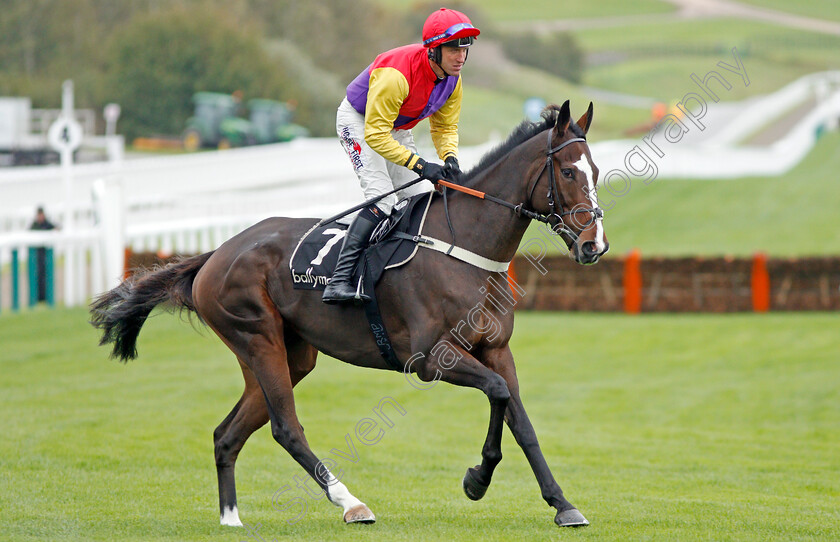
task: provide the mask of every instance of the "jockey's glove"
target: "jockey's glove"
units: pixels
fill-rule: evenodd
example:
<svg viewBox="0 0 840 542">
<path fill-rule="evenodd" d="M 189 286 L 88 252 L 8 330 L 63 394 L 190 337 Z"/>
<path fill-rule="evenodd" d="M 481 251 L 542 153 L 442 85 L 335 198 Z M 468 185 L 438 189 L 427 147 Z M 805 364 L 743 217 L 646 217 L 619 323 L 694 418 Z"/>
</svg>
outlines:
<svg viewBox="0 0 840 542">
<path fill-rule="evenodd" d="M 446 171 L 446 178 L 451 181 L 455 183 L 460 184 L 460 178 L 462 174 L 461 170 L 459 166 L 458 159 L 453 155 L 449 155 L 445 160 L 445 164 L 444 168 Z"/>
<path fill-rule="evenodd" d="M 434 182 L 441 179 L 448 180 L 447 171 L 445 167 L 439 164 L 432 162 L 428 162 L 421 158 L 418 159 L 412 170 L 420 176 L 420 178 L 430 180 Z"/>
</svg>

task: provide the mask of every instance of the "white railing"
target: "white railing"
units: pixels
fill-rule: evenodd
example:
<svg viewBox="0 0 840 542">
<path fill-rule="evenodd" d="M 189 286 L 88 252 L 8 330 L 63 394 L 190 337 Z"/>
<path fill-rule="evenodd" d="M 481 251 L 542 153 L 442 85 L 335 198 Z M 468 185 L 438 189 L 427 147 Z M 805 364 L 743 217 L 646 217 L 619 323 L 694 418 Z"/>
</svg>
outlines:
<svg viewBox="0 0 840 542">
<path fill-rule="evenodd" d="M 592 156 L 604 176 L 615 170 L 626 174 L 630 177 L 637 176 L 671 179 L 732 179 L 747 176 L 772 176 L 787 173 L 807 155 L 813 147 L 820 131 L 836 129 L 840 113 L 840 71 L 810 74 L 770 95 L 748 101 L 741 112 L 726 120 L 725 127 L 714 130 L 714 135 L 693 143 L 689 138 L 673 143 L 667 142 L 661 130 L 636 140 L 623 140 L 599 142 L 591 145 Z M 753 133 L 761 126 L 780 117 L 809 98 L 814 98 L 817 103 L 816 107 L 805 115 L 778 140 L 767 146 L 736 146 L 734 143 Z M 700 130 L 688 120 L 684 120 L 688 136 Z"/>
<path fill-rule="evenodd" d="M 724 129 L 716 133 L 713 143 L 718 146 L 730 146 L 739 142 L 777 119 L 789 111 L 811 99 L 816 99 L 818 105 L 825 103 L 840 89 L 840 71 L 815 73 L 805 76 L 789 84 L 777 91 L 759 99 L 748 102 L 731 120 Z"/>
<path fill-rule="evenodd" d="M 0 310 L 6 310 L 14 304 L 12 284 L 16 279 L 18 284 L 17 301 L 20 306 L 25 306 L 28 298 L 29 278 L 28 267 L 35 263 L 28 261 L 29 248 L 43 247 L 52 249 L 55 263 L 55 273 L 56 299 L 62 299 L 65 306 L 74 306 L 83 304 L 94 295 L 105 290 L 107 285 L 104 274 L 104 257 L 101 232 L 94 229 L 86 229 L 71 233 L 59 231 L 23 231 L 11 233 L 0 233 L 0 301 Z M 16 277 L 11 263 L 16 252 L 18 268 Z"/>
<path fill-rule="evenodd" d="M 290 143 L 185 155 L 131 159 L 114 163 L 76 165 L 73 169 L 70 228 L 48 233 L 21 232 L 28 228 L 37 205 L 43 204 L 56 223 L 66 221 L 61 168 L 54 166 L 0 169 L 0 268 L 5 275 L 13 248 L 24 258 L 23 248 L 34 242 L 53 247 L 62 264 L 60 297 L 67 306 L 83 303 L 92 295 L 116 284 L 124 270 L 124 248 L 167 253 L 196 253 L 211 250 L 240 231 L 268 216 L 325 217 L 362 201 L 359 185 L 336 138 L 296 140 Z M 686 141 L 662 148 L 668 155 L 661 161 L 650 153 L 659 170 L 658 177 L 722 178 L 785 172 L 801 159 L 813 145 L 817 128 L 840 118 L 840 93 L 835 90 L 840 81 L 840 73 L 814 75 L 765 99 L 774 109 L 795 103 L 806 89 L 822 89 L 820 105 L 790 130 L 787 136 L 768 148 L 720 146 Z M 592 144 L 593 155 L 603 175 L 613 168 L 624 169 L 627 152 L 641 141 L 617 141 Z M 470 168 L 492 144 L 460 150 L 462 167 Z M 736 139 L 746 128 L 732 128 L 724 139 Z"/>
</svg>

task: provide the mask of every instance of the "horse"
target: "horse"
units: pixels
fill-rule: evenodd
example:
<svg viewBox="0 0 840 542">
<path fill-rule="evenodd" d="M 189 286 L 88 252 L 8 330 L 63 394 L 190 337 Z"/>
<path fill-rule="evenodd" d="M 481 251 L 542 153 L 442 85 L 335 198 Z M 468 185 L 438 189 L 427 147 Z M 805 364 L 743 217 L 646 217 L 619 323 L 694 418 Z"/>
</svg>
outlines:
<svg viewBox="0 0 840 542">
<path fill-rule="evenodd" d="M 91 302 L 91 323 L 102 332 L 100 345 L 112 345 L 111 357 L 126 362 L 137 357 L 136 340 L 147 317 L 156 306 L 195 313 L 235 353 L 246 385 L 239 400 L 213 433 L 222 525 L 242 526 L 237 506 L 234 469 L 238 454 L 251 434 L 270 421 L 272 436 L 323 490 L 330 502 L 341 508 L 345 523 L 374 523 L 375 514 L 322 464 L 310 448 L 296 414 L 293 387 L 315 368 L 318 351 L 355 366 L 389 370 L 359 305 L 324 305 L 319 291 L 293 289 L 288 262 L 297 242 L 318 219 L 269 218 L 239 233 L 213 251 L 174 262 L 160 269 L 140 271 Z M 374 289 L 397 359 L 402 361 L 406 375 L 428 384 L 437 380 L 481 390 L 490 402 L 490 418 L 479 465 L 467 469 L 462 485 L 468 499 L 481 500 L 502 457 L 501 438 L 505 421 L 530 464 L 544 500 L 557 511 L 553 521 L 560 526 L 589 525 L 585 517 L 566 499 L 548 466 L 522 402 L 509 340 L 513 330 L 513 315 L 488 290 L 489 281 L 510 290 L 505 272 L 487 270 L 437 251 L 420 250 L 408 264 L 385 272 Z M 593 104 L 575 124 L 571 119 L 569 103 L 546 107 L 539 122 L 524 121 L 502 144 L 484 156 L 447 197 L 435 197 L 430 204 L 423 234 L 446 240 L 456 236 L 460 248 L 496 262 L 511 261 L 532 218 L 543 221 L 564 240 L 571 259 L 581 264 L 594 264 L 609 249 L 596 192 L 598 173 L 585 138 L 593 118 Z"/>
</svg>

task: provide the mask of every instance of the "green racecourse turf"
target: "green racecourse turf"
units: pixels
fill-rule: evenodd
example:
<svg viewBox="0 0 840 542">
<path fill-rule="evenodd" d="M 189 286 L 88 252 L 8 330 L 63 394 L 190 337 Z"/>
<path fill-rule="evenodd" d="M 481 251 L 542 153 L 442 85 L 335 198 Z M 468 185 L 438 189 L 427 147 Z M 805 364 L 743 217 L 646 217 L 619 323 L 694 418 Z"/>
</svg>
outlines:
<svg viewBox="0 0 840 542">
<path fill-rule="evenodd" d="M 643 255 L 679 256 L 688 255 L 731 255 L 746 256 L 761 251 L 778 257 L 840 254 L 840 219 L 835 210 L 840 208 L 840 192 L 837 188 L 837 173 L 840 169 L 840 132 L 824 134 L 808 156 L 788 173 L 782 176 L 716 180 L 656 179 L 648 185 L 636 178 L 624 197 L 614 198 L 603 186 L 599 191 L 599 200 L 606 209 L 611 201 L 613 207 L 606 210 L 604 224 L 612 252 L 606 257 L 623 255 L 633 248 L 639 248 Z M 541 225 L 532 222 L 530 236 Z"/>
<path fill-rule="evenodd" d="M 345 435 L 350 434 L 359 457 L 356 463 L 338 460 L 346 485 L 373 508 L 379 520 L 372 526 L 344 526 L 338 509 L 294 489 L 279 501 L 280 505 L 297 495 L 309 504 L 304 518 L 290 526 L 294 513 L 272 509 L 272 495 L 302 472 L 264 428 L 254 435 L 240 456 L 237 472 L 241 517 L 249 525 L 261 524 L 261 540 L 481 540 L 837 540 L 840 536 L 840 364 L 837 359 L 838 320 L 836 314 L 696 315 L 617 315 L 518 313 L 512 348 L 517 358 L 522 393 L 549 464 L 567 494 L 593 524 L 582 530 L 562 530 L 554 525 L 525 459 L 506 429 L 503 439 L 504 456 L 486 497 L 478 503 L 467 500 L 459 485 L 465 469 L 478 461 L 488 416 L 487 401 L 479 392 L 441 384 L 429 391 L 415 390 L 398 374 L 354 368 L 324 357 L 297 389 L 297 406 L 310 443 L 322 458 L 333 448 L 346 449 Z M 171 315 L 150 318 L 139 340 L 140 358 L 125 366 L 107 360 L 82 308 L 0 315 L 0 398 L 3 438 L 0 443 L 0 540 L 252 540 L 245 531 L 219 526 L 211 433 L 239 396 L 242 381 L 234 358 L 208 331 L 201 334 Z M 364 446 L 352 437 L 355 424 L 388 395 L 406 409 L 376 445 Z"/>
</svg>

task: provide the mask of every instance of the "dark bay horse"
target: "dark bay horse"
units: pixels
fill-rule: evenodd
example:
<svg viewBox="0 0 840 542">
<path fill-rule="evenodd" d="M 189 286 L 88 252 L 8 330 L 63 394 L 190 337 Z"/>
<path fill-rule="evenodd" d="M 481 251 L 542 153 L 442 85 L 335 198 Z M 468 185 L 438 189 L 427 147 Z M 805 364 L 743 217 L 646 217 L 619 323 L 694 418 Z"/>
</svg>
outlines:
<svg viewBox="0 0 840 542">
<path fill-rule="evenodd" d="M 319 291 L 293 290 L 288 261 L 299 238 L 316 223 L 315 219 L 272 218 L 254 225 L 221 245 L 218 250 L 182 260 L 159 269 L 137 274 L 92 302 L 92 323 L 104 333 L 100 344 L 114 343 L 112 355 L 126 361 L 137 356 L 136 339 L 148 315 L 158 304 L 195 312 L 236 355 L 246 384 L 240 400 L 215 430 L 214 437 L 222 525 L 241 525 L 237 510 L 234 471 L 237 456 L 250 435 L 270 420 L 273 437 L 323 489 L 331 503 L 342 508 L 345 522 L 374 522 L 374 514 L 329 472 L 310 449 L 296 414 L 293 387 L 314 368 L 318 351 L 357 366 L 387 369 L 361 307 L 323 304 Z M 588 520 L 567 500 L 549 469 L 521 400 L 509 339 L 513 330 L 513 311 L 490 299 L 487 281 L 507 286 L 505 273 L 490 272 L 433 250 L 420 250 L 407 265 L 386 272 L 375 289 L 397 358 L 406 364 L 406 375 L 427 382 L 438 380 L 482 390 L 490 401 L 490 419 L 480 465 L 468 469 L 462 484 L 468 497 L 476 501 L 485 494 L 501 455 L 501 435 L 505 421 L 532 467 L 544 500 L 557 510 L 554 521 L 561 526 L 586 525 Z M 462 180 L 467 187 L 487 194 L 487 200 L 458 192 L 448 195 L 448 218 L 442 197 L 432 200 L 423 235 L 451 241 L 454 230 L 457 246 L 499 263 L 511 261 L 532 218 L 547 222 L 565 241 L 571 257 L 581 264 L 595 263 L 608 249 L 595 191 L 598 174 L 584 137 L 592 121 L 592 103 L 576 124 L 571 121 L 568 102 L 547 108 L 540 123 L 523 122 L 504 144 L 484 157 Z"/>
</svg>

